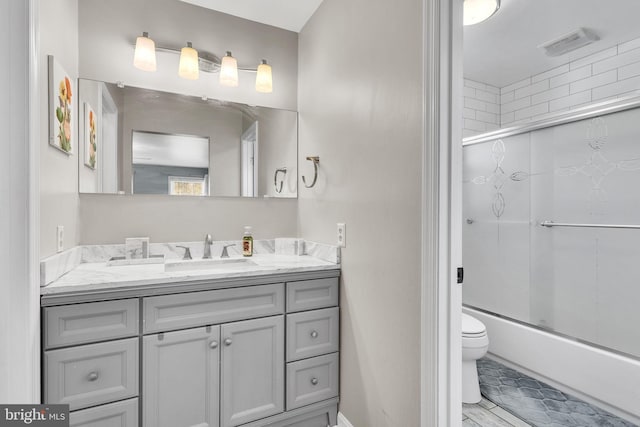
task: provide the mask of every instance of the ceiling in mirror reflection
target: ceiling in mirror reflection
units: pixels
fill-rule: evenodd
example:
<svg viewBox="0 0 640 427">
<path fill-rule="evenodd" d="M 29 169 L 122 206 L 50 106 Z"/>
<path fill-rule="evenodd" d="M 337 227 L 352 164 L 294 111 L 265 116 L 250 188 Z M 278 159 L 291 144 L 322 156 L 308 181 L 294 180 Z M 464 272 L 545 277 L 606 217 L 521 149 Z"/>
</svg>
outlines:
<svg viewBox="0 0 640 427">
<path fill-rule="evenodd" d="M 133 164 L 159 165 L 192 168 L 208 168 L 209 164 L 209 138 L 187 135 L 156 134 L 158 133 L 135 131 L 134 129 L 132 140 Z"/>
<path fill-rule="evenodd" d="M 638 37 L 640 37 L 640 26 L 636 23 L 640 12 L 640 1 L 636 0 L 502 0 L 500 10 L 489 19 L 476 25 L 464 27 L 464 74 L 466 78 L 499 87 L 503 87 L 558 66 Z M 548 57 L 538 46 L 579 28 L 584 28 L 594 32 L 600 40 L 562 56 Z"/>
</svg>

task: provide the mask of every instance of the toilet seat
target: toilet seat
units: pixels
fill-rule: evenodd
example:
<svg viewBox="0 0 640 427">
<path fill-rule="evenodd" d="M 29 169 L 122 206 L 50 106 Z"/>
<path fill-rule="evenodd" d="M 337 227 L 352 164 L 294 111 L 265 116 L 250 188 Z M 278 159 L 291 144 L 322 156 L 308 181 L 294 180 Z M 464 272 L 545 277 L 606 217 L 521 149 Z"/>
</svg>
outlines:
<svg viewBox="0 0 640 427">
<path fill-rule="evenodd" d="M 461 328 L 463 337 L 472 338 L 478 338 L 486 336 L 486 328 L 484 324 L 478 320 L 469 315 L 462 313 L 462 326 Z"/>
</svg>

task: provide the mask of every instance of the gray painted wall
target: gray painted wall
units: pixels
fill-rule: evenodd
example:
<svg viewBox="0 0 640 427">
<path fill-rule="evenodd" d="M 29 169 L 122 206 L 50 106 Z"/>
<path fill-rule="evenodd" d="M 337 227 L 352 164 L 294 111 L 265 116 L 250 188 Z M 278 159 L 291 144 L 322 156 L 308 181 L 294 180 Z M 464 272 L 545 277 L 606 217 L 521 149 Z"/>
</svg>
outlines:
<svg viewBox="0 0 640 427">
<path fill-rule="evenodd" d="M 199 241 L 204 239 L 205 233 L 211 233 L 215 240 L 239 240 L 242 236 L 244 225 L 252 225 L 255 239 L 282 237 L 297 237 L 297 199 L 268 199 L 262 200 L 235 198 L 182 197 L 176 201 L 176 196 L 142 195 L 131 195 L 113 196 L 82 194 L 80 198 L 80 214 L 83 219 L 80 231 L 83 244 L 122 243 L 126 237 L 139 236 L 149 236 L 153 242 Z"/>
<path fill-rule="evenodd" d="M 49 145 L 48 140 L 49 131 L 47 55 L 53 55 L 71 77 L 76 78 L 78 74 L 78 58 L 77 54 L 78 34 L 76 25 L 78 0 L 40 1 L 39 21 L 40 41 L 39 71 L 40 115 L 40 138 L 41 142 L 40 167 L 40 225 L 40 253 L 42 257 L 54 254 L 56 250 L 56 226 L 63 225 L 65 232 L 65 250 L 78 244 L 79 240 L 78 184 L 78 137 L 77 126 L 73 128 L 72 144 L 74 153 L 70 156 Z M 72 114 L 75 121 L 80 117 L 77 107 L 77 93 L 74 93 L 72 99 L 76 106 Z"/>
<path fill-rule="evenodd" d="M 65 225 L 65 249 L 79 244 L 120 243 L 127 236 L 147 234 L 155 241 L 198 239 L 206 232 L 213 232 L 216 238 L 239 238 L 243 225 L 255 225 L 256 237 L 297 236 L 296 201 L 287 201 L 216 199 L 202 200 L 168 199 L 161 196 L 142 198 L 134 197 L 78 195 L 78 155 L 69 156 L 48 146 L 47 85 L 46 54 L 53 54 L 72 76 L 113 82 L 121 80 L 130 85 L 210 97 L 258 105 L 297 110 L 297 34 L 201 8 L 192 8 L 185 3 L 172 0 L 115 0 L 107 2 L 100 0 L 82 0 L 78 11 L 78 0 L 40 0 L 40 36 L 41 44 L 40 82 L 41 138 L 41 258 L 56 253 L 56 225 Z M 133 48 L 129 46 L 142 31 L 148 31 L 158 44 L 179 46 L 187 41 L 219 55 L 230 49 L 241 66 L 254 66 L 263 58 L 268 59 L 274 71 L 274 92 L 270 94 L 257 93 L 254 89 L 254 74 L 241 72 L 239 88 L 218 87 L 215 75 L 204 75 L 197 83 L 177 77 L 177 55 L 158 54 L 159 72 L 145 73 L 132 66 Z M 175 229 L 168 230 L 167 225 L 178 221 Z M 76 21 L 83 36 L 79 37 Z M 79 140 L 76 131 L 74 145 Z"/>
<path fill-rule="evenodd" d="M 297 110 L 297 33 L 284 30 L 174 0 L 81 0 L 79 9 L 80 51 L 80 77 L 111 82 L 122 81 L 127 85 L 193 95 L 257 105 Z M 190 40 L 195 48 L 221 56 L 228 50 L 236 57 L 239 66 L 256 67 L 262 58 L 267 59 L 273 68 L 274 90 L 270 95 L 255 92 L 255 73 L 239 72 L 239 86 L 235 88 L 220 86 L 218 82 L 218 74 L 202 73 L 199 80 L 194 81 L 182 79 L 177 75 L 179 56 L 168 53 L 157 53 L 158 70 L 154 73 L 138 70 L 133 65 L 133 42 L 143 31 L 147 31 L 157 46 L 168 46 L 180 49 Z"/>
<path fill-rule="evenodd" d="M 298 217 L 301 237 L 312 240 L 335 242 L 336 222 L 347 222 L 347 246 L 342 253 L 341 325 L 341 410 L 354 426 L 391 427 L 420 425 L 420 351 L 421 207 L 421 126 L 422 2 L 418 0 L 326 0 L 300 34 L 299 49 L 300 175 L 312 174 L 312 165 L 303 158 L 319 154 L 321 175 L 314 189 L 300 188 Z"/>
</svg>

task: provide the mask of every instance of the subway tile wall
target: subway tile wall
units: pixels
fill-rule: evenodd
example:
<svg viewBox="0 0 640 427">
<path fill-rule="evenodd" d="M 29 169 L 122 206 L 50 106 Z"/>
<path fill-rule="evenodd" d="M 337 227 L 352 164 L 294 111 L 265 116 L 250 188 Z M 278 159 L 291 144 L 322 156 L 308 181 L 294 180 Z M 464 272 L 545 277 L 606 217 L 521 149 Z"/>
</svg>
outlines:
<svg viewBox="0 0 640 427">
<path fill-rule="evenodd" d="M 464 82 L 463 133 L 463 137 L 467 137 L 499 129 L 500 125 L 500 89 L 494 86 L 489 85 L 471 80 L 465 78 Z"/>
<path fill-rule="evenodd" d="M 464 123 L 463 136 L 467 137 L 493 130 L 547 117 L 554 114 L 582 107 L 589 104 L 636 94 L 640 95 L 640 38 L 632 40 L 562 65 L 501 88 L 465 79 L 464 84 Z"/>
</svg>

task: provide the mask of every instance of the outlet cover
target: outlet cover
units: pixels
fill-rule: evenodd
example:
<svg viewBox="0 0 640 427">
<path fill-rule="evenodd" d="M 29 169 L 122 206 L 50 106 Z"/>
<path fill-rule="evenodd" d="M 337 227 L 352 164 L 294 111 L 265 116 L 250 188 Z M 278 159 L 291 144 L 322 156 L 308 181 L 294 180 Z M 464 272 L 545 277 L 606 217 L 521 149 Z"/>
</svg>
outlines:
<svg viewBox="0 0 640 427">
<path fill-rule="evenodd" d="M 346 247 L 346 224 L 344 223 L 337 223 L 337 242 L 338 246 L 342 247 Z"/>
</svg>

